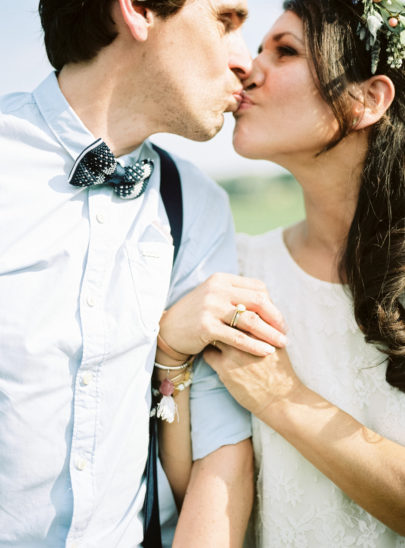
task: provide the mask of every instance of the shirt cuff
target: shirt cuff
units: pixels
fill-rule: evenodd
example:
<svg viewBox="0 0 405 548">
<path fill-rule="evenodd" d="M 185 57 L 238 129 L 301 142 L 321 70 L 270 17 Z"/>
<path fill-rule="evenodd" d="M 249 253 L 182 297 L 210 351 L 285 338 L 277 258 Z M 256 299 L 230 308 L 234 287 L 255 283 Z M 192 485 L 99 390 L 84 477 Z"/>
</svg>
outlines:
<svg viewBox="0 0 405 548">
<path fill-rule="evenodd" d="M 193 381 L 190 394 L 191 429 L 193 461 L 204 457 L 225 445 L 232 445 L 251 437 L 252 433 L 250 413 L 240 406 L 229 393 L 217 375 L 201 357 L 195 361 Z"/>
</svg>

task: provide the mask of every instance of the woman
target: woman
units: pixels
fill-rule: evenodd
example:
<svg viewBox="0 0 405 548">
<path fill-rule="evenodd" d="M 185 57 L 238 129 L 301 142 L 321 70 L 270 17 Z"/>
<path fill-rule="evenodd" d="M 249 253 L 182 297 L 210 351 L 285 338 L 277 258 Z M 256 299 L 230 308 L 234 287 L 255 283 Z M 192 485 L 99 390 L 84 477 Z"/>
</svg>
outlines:
<svg viewBox="0 0 405 548">
<path fill-rule="evenodd" d="M 234 146 L 244 156 L 271 160 L 291 170 L 303 188 L 307 219 L 294 226 L 256 237 L 241 237 L 239 250 L 242 274 L 263 280 L 288 327 L 288 346 L 264 357 L 252 356 L 221 342 L 207 348 L 203 355 L 236 399 L 253 414 L 253 438 L 257 469 L 257 507 L 255 515 L 255 547 L 282 547 L 405 546 L 405 262 L 405 91 L 404 48 L 405 6 L 404 0 L 293 0 L 285 3 L 286 10 L 263 40 L 236 117 Z M 187 312 L 180 301 L 162 320 L 161 336 L 175 349 L 186 354 L 190 352 L 184 332 L 175 334 L 175 326 Z M 201 287 L 192 302 L 194 311 L 208 307 L 197 300 Z M 233 324 L 243 331 L 242 308 Z"/>
</svg>

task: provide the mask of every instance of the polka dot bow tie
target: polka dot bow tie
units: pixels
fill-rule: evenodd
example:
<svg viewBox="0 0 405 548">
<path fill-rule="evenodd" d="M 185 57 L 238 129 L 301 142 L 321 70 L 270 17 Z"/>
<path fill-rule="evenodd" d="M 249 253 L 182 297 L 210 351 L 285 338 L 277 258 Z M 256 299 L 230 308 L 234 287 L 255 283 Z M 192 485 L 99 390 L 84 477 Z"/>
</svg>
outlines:
<svg viewBox="0 0 405 548">
<path fill-rule="evenodd" d="M 88 187 L 93 185 L 108 184 L 112 185 L 115 193 L 121 198 L 126 200 L 138 198 L 146 189 L 148 182 L 153 170 L 153 160 L 146 159 L 131 166 L 123 167 L 118 163 L 110 149 L 103 141 L 102 139 L 98 139 L 84 150 L 77 159 L 72 169 L 68 180 L 71 185 L 82 187 Z"/>
</svg>

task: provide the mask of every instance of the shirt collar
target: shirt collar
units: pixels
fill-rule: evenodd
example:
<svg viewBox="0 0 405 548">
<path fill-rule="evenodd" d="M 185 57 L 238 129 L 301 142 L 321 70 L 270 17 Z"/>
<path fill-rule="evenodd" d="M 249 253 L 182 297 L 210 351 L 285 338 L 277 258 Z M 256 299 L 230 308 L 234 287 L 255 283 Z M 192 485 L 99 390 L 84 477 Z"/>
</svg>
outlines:
<svg viewBox="0 0 405 548">
<path fill-rule="evenodd" d="M 69 104 L 60 89 L 55 71 L 53 72 L 34 90 L 33 95 L 37 105 L 44 119 L 56 138 L 72 157 L 73 161 L 77 158 L 83 150 L 95 141 L 97 137 L 93 135 L 83 123 Z M 120 164 L 127 165 L 134 162 L 138 157 L 142 149 L 143 143 L 133 151 L 119 158 Z M 149 147 L 145 147 L 148 151 Z"/>
</svg>

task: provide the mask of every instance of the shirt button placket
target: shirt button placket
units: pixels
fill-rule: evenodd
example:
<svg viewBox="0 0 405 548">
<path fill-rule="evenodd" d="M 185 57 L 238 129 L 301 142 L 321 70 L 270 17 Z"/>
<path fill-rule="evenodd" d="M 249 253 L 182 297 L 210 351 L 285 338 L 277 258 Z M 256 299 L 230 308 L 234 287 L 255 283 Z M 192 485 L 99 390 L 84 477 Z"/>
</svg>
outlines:
<svg viewBox="0 0 405 548">
<path fill-rule="evenodd" d="M 96 214 L 96 219 L 99 224 L 104 224 L 105 220 L 105 219 L 104 215 L 100 212 Z"/>
<path fill-rule="evenodd" d="M 83 373 L 80 379 L 80 382 L 82 386 L 87 386 L 92 382 L 93 378 L 93 373 L 89 371 L 87 371 Z"/>
<path fill-rule="evenodd" d="M 78 371 L 75 386 L 74 413 L 74 432 L 73 436 L 70 467 L 74 502 L 74 512 L 67 541 L 77 542 L 83 536 L 94 505 L 93 462 L 96 457 L 92 452 L 95 446 L 98 408 L 99 403 L 98 392 L 97 373 L 103 358 L 100 354 L 105 346 L 103 316 L 104 312 L 102 308 L 103 296 L 99 291 L 102 286 L 106 257 L 108 257 L 105 216 L 101 208 L 97 208 L 97 212 L 93 214 L 94 202 L 106 200 L 106 196 L 91 195 L 90 191 L 89 196 L 90 237 L 87 261 L 82 283 L 80 312 L 82 328 L 83 344 L 83 353 L 81 365 Z"/>
</svg>

